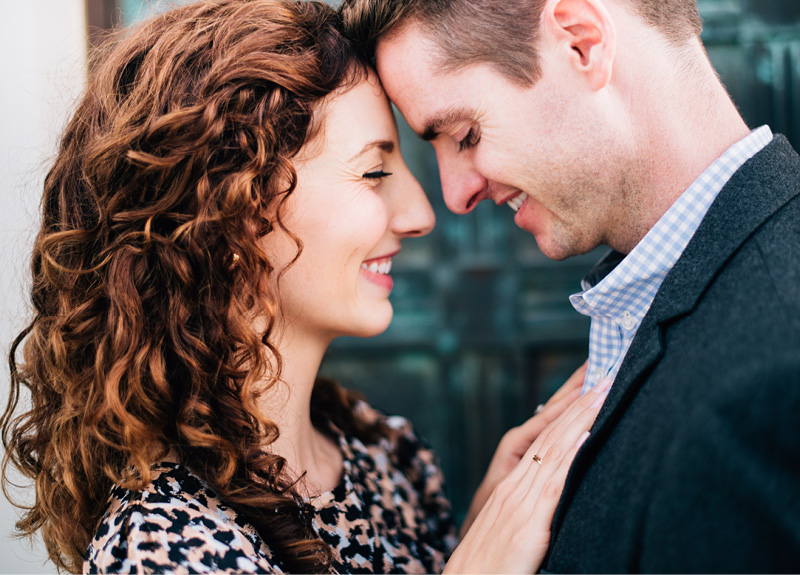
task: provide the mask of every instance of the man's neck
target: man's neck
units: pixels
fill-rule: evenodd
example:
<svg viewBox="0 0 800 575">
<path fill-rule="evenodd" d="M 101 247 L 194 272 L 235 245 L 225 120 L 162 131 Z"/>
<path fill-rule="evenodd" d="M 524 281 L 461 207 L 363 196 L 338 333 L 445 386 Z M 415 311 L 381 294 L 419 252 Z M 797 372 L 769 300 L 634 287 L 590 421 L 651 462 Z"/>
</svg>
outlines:
<svg viewBox="0 0 800 575">
<path fill-rule="evenodd" d="M 636 203 L 635 213 L 630 214 L 631 222 L 618 228 L 622 231 L 619 237 L 610 238 L 609 244 L 621 253 L 629 253 L 691 184 L 718 158 L 732 145 L 749 134 L 749 129 L 718 79 L 698 42 L 694 48 L 697 60 L 690 66 L 679 66 L 669 59 L 670 55 L 662 53 L 663 61 L 650 62 L 658 72 L 650 75 L 654 80 L 642 83 L 642 77 L 639 73 L 623 80 L 631 83 L 628 88 L 633 96 L 630 103 L 631 113 L 640 160 L 639 178 L 640 190 Z"/>
</svg>

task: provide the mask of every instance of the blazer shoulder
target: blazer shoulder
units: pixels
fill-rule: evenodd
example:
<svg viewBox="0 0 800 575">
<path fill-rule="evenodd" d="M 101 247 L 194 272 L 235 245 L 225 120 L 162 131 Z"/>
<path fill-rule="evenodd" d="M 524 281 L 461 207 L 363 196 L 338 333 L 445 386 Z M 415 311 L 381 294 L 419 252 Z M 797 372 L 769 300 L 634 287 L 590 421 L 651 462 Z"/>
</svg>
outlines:
<svg viewBox="0 0 800 575">
<path fill-rule="evenodd" d="M 787 311 L 786 318 L 791 321 L 796 329 L 800 331 L 800 196 L 796 196 L 770 217 L 753 237 L 753 241 L 760 255 L 769 278 L 773 286 L 778 299 Z"/>
</svg>

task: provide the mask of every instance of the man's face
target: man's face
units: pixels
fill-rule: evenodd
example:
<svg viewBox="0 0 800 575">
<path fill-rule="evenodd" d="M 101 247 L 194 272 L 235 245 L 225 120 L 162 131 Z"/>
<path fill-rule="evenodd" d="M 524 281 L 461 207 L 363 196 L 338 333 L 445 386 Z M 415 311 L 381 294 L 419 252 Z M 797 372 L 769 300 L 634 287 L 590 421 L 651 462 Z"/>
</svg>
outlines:
<svg viewBox="0 0 800 575">
<path fill-rule="evenodd" d="M 487 64 L 477 64 L 444 73 L 435 61 L 432 41 L 416 24 L 409 24 L 379 43 L 376 58 L 378 71 L 386 92 L 418 134 L 433 143 L 437 156 L 445 202 L 453 212 L 461 214 L 471 211 L 482 199 L 519 208 L 514 217 L 515 224 L 534 235 L 542 252 L 554 260 L 588 252 L 601 244 L 613 245 L 615 234 L 630 221 L 635 178 L 633 146 L 618 127 L 623 124 L 615 110 L 615 97 L 591 89 L 580 75 L 571 70 L 567 46 L 545 46 L 541 51 L 543 75 L 533 86 L 519 86 Z"/>
</svg>

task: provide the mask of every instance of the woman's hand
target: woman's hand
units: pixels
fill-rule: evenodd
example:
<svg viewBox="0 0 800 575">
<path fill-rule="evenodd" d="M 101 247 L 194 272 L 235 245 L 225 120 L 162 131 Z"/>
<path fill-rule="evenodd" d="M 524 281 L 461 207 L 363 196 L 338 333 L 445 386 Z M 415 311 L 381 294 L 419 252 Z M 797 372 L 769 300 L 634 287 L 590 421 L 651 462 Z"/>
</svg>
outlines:
<svg viewBox="0 0 800 575">
<path fill-rule="evenodd" d="M 445 567 L 445 573 L 535 573 L 548 551 L 552 518 L 561 495 L 568 471 L 578 450 L 585 440 L 606 396 L 612 380 L 605 380 L 593 390 L 576 400 L 542 431 L 506 478 L 499 482 Z"/>
<path fill-rule="evenodd" d="M 535 415 L 522 424 L 509 430 L 500 441 L 484 478 L 475 493 L 465 520 L 461 528 L 462 539 L 499 482 L 509 474 L 519 462 L 528 449 L 545 427 L 563 413 L 580 395 L 580 390 L 584 382 L 588 360 L 573 373 L 567 381 L 541 408 Z"/>
</svg>

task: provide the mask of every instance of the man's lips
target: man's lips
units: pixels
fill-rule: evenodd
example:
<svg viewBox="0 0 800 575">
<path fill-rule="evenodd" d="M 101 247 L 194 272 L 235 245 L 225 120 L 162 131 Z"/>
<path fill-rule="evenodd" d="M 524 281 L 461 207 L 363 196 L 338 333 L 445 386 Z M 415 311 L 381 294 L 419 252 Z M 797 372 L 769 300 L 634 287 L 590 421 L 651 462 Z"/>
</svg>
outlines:
<svg viewBox="0 0 800 575">
<path fill-rule="evenodd" d="M 519 192 L 502 202 L 509 206 L 514 212 L 518 211 L 526 200 L 527 196 L 524 192 Z"/>
</svg>

